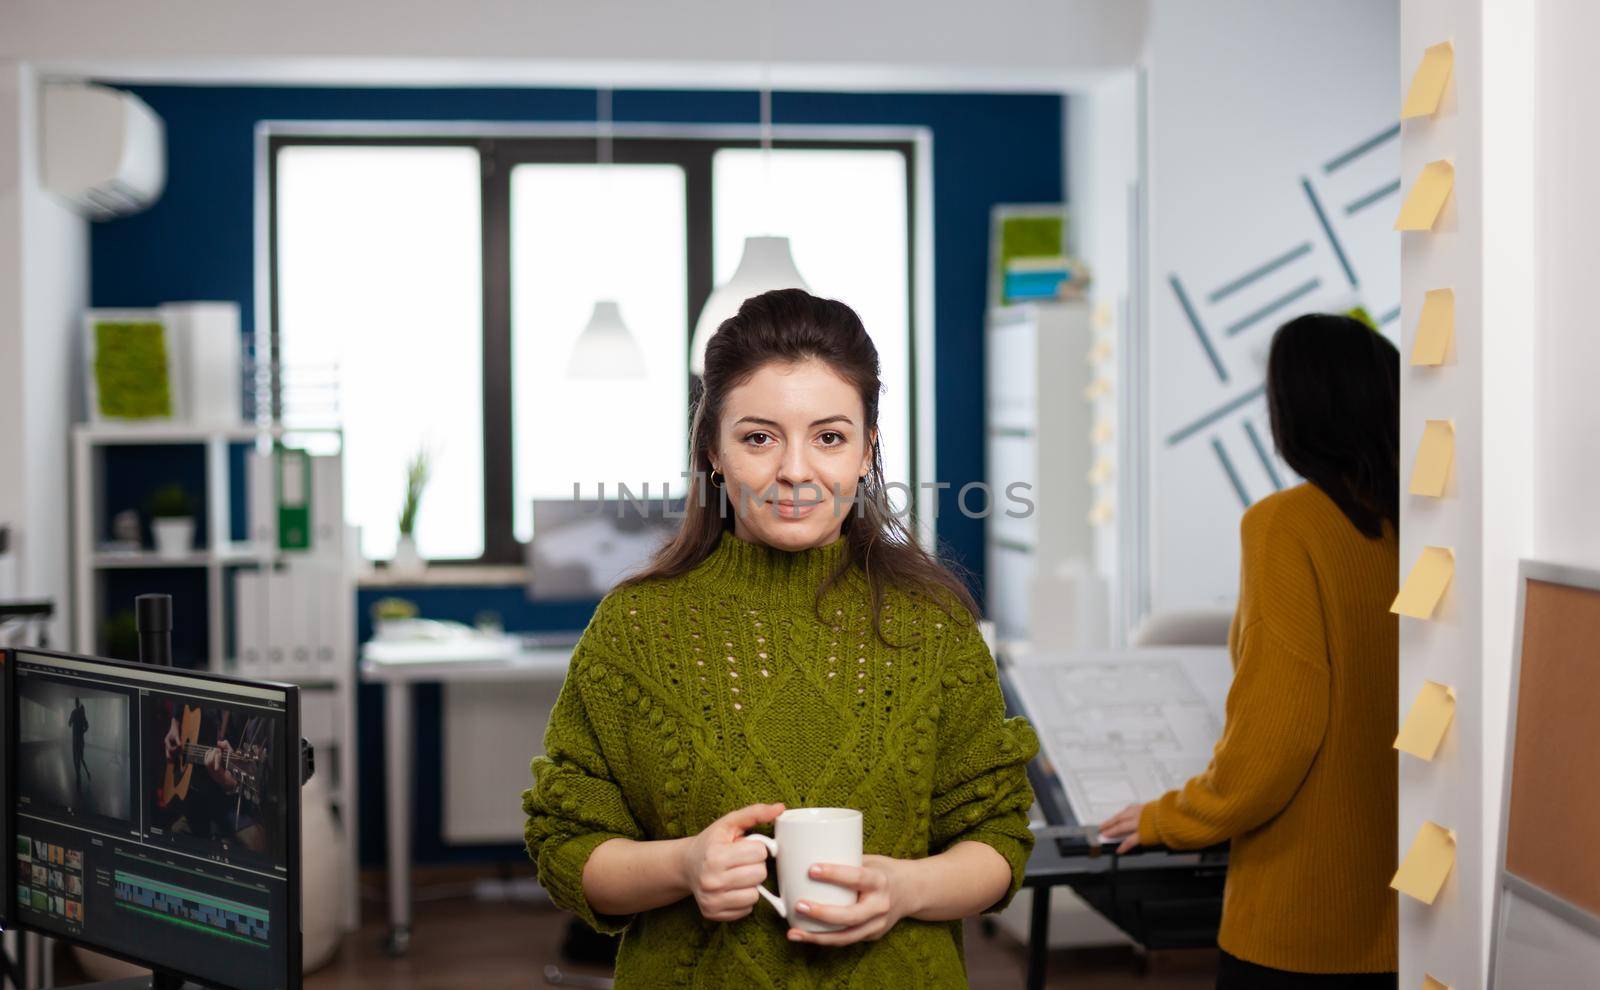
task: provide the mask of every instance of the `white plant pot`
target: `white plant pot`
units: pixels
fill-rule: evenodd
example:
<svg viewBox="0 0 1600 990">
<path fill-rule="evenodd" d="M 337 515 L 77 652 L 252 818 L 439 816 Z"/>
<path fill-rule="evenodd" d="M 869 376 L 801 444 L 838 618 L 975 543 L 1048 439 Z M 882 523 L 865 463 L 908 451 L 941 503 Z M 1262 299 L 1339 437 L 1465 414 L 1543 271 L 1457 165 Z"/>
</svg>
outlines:
<svg viewBox="0 0 1600 990">
<path fill-rule="evenodd" d="M 426 565 L 417 548 L 414 537 L 402 534 L 398 540 L 389 568 L 391 572 L 397 575 L 418 575 L 424 572 Z"/>
<path fill-rule="evenodd" d="M 151 521 L 157 555 L 163 558 L 172 559 L 183 558 L 193 552 L 195 524 L 194 519 L 190 517 L 179 518 L 157 518 Z"/>
</svg>

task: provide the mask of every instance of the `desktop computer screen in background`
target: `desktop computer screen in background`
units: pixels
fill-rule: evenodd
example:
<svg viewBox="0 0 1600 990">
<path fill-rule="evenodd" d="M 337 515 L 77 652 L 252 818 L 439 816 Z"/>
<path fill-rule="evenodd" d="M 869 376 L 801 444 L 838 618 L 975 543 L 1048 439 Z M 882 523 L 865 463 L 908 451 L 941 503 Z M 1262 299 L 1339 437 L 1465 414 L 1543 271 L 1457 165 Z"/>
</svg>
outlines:
<svg viewBox="0 0 1600 990">
<path fill-rule="evenodd" d="M 12 922 L 216 986 L 251 990 L 299 986 L 298 822 L 299 758 L 298 700 L 295 687 L 241 681 L 173 669 L 20 649 L 12 651 L 12 703 L 6 707 L 15 748 L 15 778 L 7 789 L 14 802 L 16 901 Z"/>
</svg>

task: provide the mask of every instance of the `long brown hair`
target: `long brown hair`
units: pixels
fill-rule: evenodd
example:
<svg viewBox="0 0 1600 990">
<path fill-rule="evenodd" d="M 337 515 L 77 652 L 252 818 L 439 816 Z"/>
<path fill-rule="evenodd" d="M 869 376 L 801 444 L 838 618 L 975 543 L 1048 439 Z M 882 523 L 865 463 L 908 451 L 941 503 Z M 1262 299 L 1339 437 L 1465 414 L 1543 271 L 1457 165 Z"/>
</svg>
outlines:
<svg viewBox="0 0 1600 990">
<path fill-rule="evenodd" d="M 715 551 L 724 532 L 735 525 L 722 486 L 708 486 L 711 461 L 726 400 L 730 392 L 769 364 L 818 359 L 858 390 L 864 410 L 864 438 L 871 439 L 878 428 L 880 382 L 879 355 L 856 312 L 843 302 L 816 297 L 801 289 L 779 289 L 751 297 L 709 339 L 702 382 L 694 403 L 690 442 L 690 477 L 682 524 L 675 537 L 658 550 L 647 565 L 619 583 L 618 588 L 652 579 L 678 576 L 696 567 Z M 926 596 L 949 614 L 958 605 L 976 619 L 980 611 L 970 591 L 953 569 L 924 550 L 914 538 L 911 525 L 896 515 L 886 496 L 880 432 L 874 445 L 871 467 L 841 528 L 847 547 L 839 566 L 819 587 L 814 605 L 820 619 L 825 594 L 859 565 L 870 587 L 873 633 L 886 644 L 879 613 L 890 588 Z"/>
</svg>

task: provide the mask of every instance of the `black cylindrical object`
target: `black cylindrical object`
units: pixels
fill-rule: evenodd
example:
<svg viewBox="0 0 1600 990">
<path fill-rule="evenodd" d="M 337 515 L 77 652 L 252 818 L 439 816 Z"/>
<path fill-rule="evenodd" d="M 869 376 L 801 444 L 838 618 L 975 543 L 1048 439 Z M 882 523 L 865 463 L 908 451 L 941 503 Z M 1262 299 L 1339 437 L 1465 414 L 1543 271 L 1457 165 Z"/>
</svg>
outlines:
<svg viewBox="0 0 1600 990">
<path fill-rule="evenodd" d="M 135 614 L 141 662 L 164 666 L 172 666 L 172 597 L 165 594 L 146 594 L 135 597 Z"/>
</svg>

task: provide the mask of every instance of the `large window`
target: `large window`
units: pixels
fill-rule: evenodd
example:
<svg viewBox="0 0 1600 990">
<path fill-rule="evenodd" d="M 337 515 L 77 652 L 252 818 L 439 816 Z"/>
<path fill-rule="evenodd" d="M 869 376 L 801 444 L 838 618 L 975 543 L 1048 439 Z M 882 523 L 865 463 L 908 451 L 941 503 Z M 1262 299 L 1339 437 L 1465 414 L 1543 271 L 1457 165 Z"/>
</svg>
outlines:
<svg viewBox="0 0 1600 990">
<path fill-rule="evenodd" d="M 385 559 L 393 553 L 404 490 L 405 465 L 421 445 L 433 452 L 434 474 L 416 521 L 416 539 L 426 554 L 443 558 L 477 558 L 484 549 L 480 184 L 478 152 L 469 147 L 292 146 L 280 151 L 277 174 L 278 346 L 283 373 L 282 419 L 287 427 L 343 426 L 347 520 L 361 527 L 363 553 Z"/>
<path fill-rule="evenodd" d="M 613 165 L 597 165 L 594 139 L 544 137 L 359 138 L 277 132 L 268 141 L 273 345 L 284 371 L 276 402 L 285 426 L 342 424 L 345 434 L 347 519 L 363 528 L 363 551 L 380 560 L 393 551 L 407 459 L 426 445 L 436 466 L 416 524 L 419 550 L 431 559 L 513 563 L 532 534 L 532 500 L 596 494 L 600 483 L 681 495 L 687 462 L 690 334 L 699 309 L 714 286 L 732 275 L 747 235 L 789 235 L 798 268 L 812 290 L 856 307 L 879 349 L 885 387 L 880 412 L 887 480 L 916 484 L 912 270 L 913 146 L 910 142 L 785 141 L 766 154 L 749 141 L 691 136 L 617 138 Z M 569 380 L 567 370 L 574 345 L 599 300 L 615 301 L 646 362 L 644 377 L 615 381 Z"/>
<path fill-rule="evenodd" d="M 881 375 L 880 424 L 886 482 L 911 485 L 910 389 L 911 385 L 911 328 L 906 155 L 894 150 L 826 149 L 776 150 L 767 155 L 759 149 L 722 149 L 715 154 L 713 167 L 714 271 L 718 285 L 731 276 L 741 256 L 744 237 L 780 232 L 789 237 L 797 268 L 813 294 L 843 300 L 858 312 L 879 353 Z"/>
<path fill-rule="evenodd" d="M 513 389 L 514 534 L 522 542 L 532 536 L 531 499 L 571 497 L 575 484 L 584 497 L 596 497 L 601 483 L 610 497 L 622 482 L 637 496 L 648 481 L 653 498 L 671 481 L 667 495 L 682 495 L 687 435 L 687 417 L 662 412 L 686 408 L 688 356 L 686 348 L 687 254 L 684 171 L 676 165 L 572 165 L 518 164 L 511 174 L 511 290 Z M 569 380 L 567 362 L 597 300 L 615 301 L 633 339 L 645 356 L 643 379 Z"/>
</svg>

